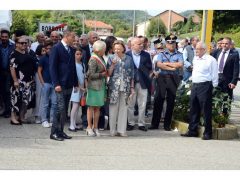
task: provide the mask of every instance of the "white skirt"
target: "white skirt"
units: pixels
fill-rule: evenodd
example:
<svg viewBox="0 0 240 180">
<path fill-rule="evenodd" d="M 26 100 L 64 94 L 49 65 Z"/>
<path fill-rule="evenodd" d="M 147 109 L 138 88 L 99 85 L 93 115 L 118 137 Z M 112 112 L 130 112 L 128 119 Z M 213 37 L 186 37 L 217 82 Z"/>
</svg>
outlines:
<svg viewBox="0 0 240 180">
<path fill-rule="evenodd" d="M 74 88 L 73 88 L 70 100 L 72 102 L 78 102 L 79 103 L 82 95 L 79 89 L 77 92 L 74 92 Z"/>
</svg>

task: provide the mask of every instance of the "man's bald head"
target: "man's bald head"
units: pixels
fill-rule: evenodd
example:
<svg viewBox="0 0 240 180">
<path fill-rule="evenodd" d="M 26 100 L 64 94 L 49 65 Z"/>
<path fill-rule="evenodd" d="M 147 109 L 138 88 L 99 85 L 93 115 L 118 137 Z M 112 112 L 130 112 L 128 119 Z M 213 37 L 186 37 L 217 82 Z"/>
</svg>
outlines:
<svg viewBox="0 0 240 180">
<path fill-rule="evenodd" d="M 131 47 L 132 51 L 134 51 L 136 53 L 140 53 L 143 48 L 143 44 L 141 39 L 137 37 L 134 37 L 131 41 Z"/>
<path fill-rule="evenodd" d="M 58 32 L 56 31 L 52 31 L 50 35 L 50 39 L 52 40 L 53 44 L 54 44 L 58 43 L 59 39 L 59 37 L 60 37 Z"/>
<path fill-rule="evenodd" d="M 88 31 L 88 39 L 90 44 L 93 45 L 95 41 L 96 42 L 98 39 L 99 41 L 99 37 L 98 34 L 94 31 L 90 31 L 89 33 Z"/>
</svg>

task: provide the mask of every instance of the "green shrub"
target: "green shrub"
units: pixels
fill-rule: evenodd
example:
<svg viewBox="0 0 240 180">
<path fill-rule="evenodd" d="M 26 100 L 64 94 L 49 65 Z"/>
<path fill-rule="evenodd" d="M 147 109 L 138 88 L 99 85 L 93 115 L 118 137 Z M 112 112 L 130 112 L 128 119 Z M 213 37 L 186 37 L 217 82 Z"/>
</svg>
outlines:
<svg viewBox="0 0 240 180">
<path fill-rule="evenodd" d="M 219 88 L 214 88 L 213 92 L 212 105 L 212 118 L 214 126 L 219 127 L 224 127 L 228 122 L 230 114 L 231 108 L 231 101 L 227 93 L 223 93 Z M 189 123 L 190 101 L 190 95 L 191 85 L 189 82 L 188 84 L 179 88 L 177 92 L 176 97 L 173 115 L 173 118 L 177 120 Z M 223 114 L 222 112 L 223 108 L 227 108 L 229 109 L 228 114 Z M 203 119 L 201 115 L 200 125 L 203 125 Z M 226 101 L 222 100 L 226 99 Z"/>
</svg>

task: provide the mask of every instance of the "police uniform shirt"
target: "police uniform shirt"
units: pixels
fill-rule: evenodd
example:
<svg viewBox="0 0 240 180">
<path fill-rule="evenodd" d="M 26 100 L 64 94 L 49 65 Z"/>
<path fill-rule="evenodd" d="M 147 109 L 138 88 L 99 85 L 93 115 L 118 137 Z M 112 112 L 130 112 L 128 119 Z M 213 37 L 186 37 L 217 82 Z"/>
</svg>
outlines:
<svg viewBox="0 0 240 180">
<path fill-rule="evenodd" d="M 165 52 L 159 54 L 157 60 L 157 62 L 163 62 L 161 63 L 168 62 L 179 62 L 183 63 L 183 57 L 182 53 L 181 53 L 176 50 L 172 53 L 168 50 L 163 51 Z M 176 71 L 172 71 L 166 70 L 161 69 L 160 75 L 161 74 L 165 74 L 163 75 L 170 74 L 179 74 L 179 70 L 177 69 Z"/>
</svg>

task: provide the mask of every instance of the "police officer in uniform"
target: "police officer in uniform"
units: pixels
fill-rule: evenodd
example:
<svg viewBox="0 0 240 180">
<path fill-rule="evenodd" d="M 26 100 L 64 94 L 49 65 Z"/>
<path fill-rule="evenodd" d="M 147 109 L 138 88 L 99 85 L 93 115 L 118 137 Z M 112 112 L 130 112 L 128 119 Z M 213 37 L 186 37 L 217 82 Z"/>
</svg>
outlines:
<svg viewBox="0 0 240 180">
<path fill-rule="evenodd" d="M 158 55 L 156 66 L 161 70 L 157 79 L 158 88 L 156 88 L 156 91 L 154 101 L 154 107 L 152 120 L 151 125 L 148 129 L 158 129 L 159 124 L 163 108 L 163 104 L 166 97 L 167 106 L 164 121 L 164 130 L 169 131 L 171 131 L 171 128 L 170 128 L 173 110 L 174 108 L 174 103 L 178 86 L 180 82 L 179 71 L 183 66 L 183 58 L 182 53 L 178 52 L 176 48 L 176 41 L 177 37 L 174 35 L 170 35 L 165 38 L 166 44 L 166 50 Z"/>
</svg>

